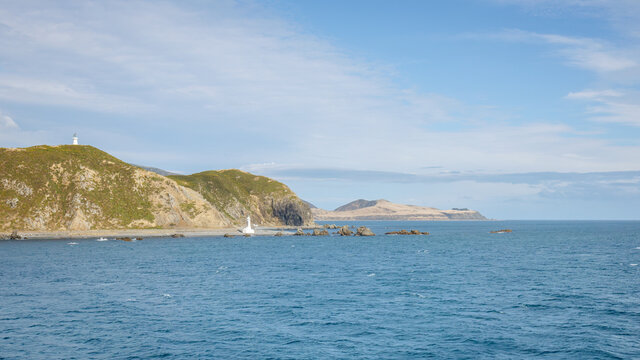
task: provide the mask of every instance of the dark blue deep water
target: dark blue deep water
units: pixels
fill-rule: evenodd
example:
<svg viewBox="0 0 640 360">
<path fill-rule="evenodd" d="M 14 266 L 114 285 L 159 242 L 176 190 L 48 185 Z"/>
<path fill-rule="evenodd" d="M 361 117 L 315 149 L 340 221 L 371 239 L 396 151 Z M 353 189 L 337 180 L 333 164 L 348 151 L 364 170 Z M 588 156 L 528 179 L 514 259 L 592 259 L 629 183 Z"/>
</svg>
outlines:
<svg viewBox="0 0 640 360">
<path fill-rule="evenodd" d="M 148 239 L 137 242 L 75 240 L 79 245 L 68 245 L 69 240 L 0 242 L 0 358 L 21 359 L 274 358 L 559 358 L 582 359 L 640 358 L 640 265 L 640 222 L 361 222 L 377 233 L 405 228 L 432 232 L 430 236 L 323 237 L 289 237 Z M 512 234 L 489 234 L 490 229 L 513 228 Z"/>
</svg>

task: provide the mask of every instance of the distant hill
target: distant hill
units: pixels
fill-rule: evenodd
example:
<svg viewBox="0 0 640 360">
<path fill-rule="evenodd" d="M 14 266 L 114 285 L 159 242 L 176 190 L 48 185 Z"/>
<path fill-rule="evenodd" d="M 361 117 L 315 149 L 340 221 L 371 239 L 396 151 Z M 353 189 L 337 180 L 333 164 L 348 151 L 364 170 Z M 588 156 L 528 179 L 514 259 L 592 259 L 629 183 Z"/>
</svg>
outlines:
<svg viewBox="0 0 640 360">
<path fill-rule="evenodd" d="M 132 164 L 134 166 L 141 168 L 145 170 L 150 171 L 163 176 L 175 175 L 179 175 L 176 173 L 175 173 L 158 168 L 145 166 L 138 165 Z"/>
<path fill-rule="evenodd" d="M 315 220 L 339 221 L 356 220 L 488 220 L 476 210 L 461 209 L 441 210 L 435 208 L 410 205 L 396 204 L 383 199 L 370 201 L 368 200 L 360 199 L 342 206 L 333 211 L 329 211 L 321 209 L 311 209 Z"/>
<path fill-rule="evenodd" d="M 64 145 L 60 146 L 38 146 L 14 149 L 0 148 L 0 231 L 25 230 L 41 230 L 46 231 L 104 229 L 192 227 L 199 228 L 219 228 L 243 224 L 247 215 L 254 216 L 266 225 L 307 225 L 313 223 L 309 208 L 285 185 L 271 179 L 256 176 L 236 170 L 207 172 L 188 176 L 178 176 L 166 177 L 126 163 L 92 146 Z"/>
<path fill-rule="evenodd" d="M 339 207 L 334 210 L 335 211 L 339 212 L 344 211 L 348 211 L 357 210 L 363 208 L 374 206 L 376 205 L 378 201 L 376 200 L 370 201 L 362 199 L 359 199 Z"/>
</svg>

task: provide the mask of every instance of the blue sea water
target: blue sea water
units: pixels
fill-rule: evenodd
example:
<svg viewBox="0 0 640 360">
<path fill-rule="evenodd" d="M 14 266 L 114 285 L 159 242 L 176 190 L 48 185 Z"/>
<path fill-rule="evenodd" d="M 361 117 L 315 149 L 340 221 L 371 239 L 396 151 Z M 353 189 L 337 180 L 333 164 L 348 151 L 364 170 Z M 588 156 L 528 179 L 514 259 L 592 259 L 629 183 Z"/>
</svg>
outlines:
<svg viewBox="0 0 640 360">
<path fill-rule="evenodd" d="M 640 265 L 640 222 L 573 222 L 511 221 L 507 222 L 357 222 L 370 227 L 378 237 L 348 237 L 158 238 L 135 242 L 74 240 L 78 245 L 69 245 L 69 240 L 0 241 L 0 359 L 303 358 L 506 358 L 510 359 L 539 358 L 597 359 L 640 358 Z M 431 232 L 430 236 L 383 236 L 383 232 L 405 228 Z M 489 234 L 502 227 L 515 230 L 509 234 Z"/>
</svg>

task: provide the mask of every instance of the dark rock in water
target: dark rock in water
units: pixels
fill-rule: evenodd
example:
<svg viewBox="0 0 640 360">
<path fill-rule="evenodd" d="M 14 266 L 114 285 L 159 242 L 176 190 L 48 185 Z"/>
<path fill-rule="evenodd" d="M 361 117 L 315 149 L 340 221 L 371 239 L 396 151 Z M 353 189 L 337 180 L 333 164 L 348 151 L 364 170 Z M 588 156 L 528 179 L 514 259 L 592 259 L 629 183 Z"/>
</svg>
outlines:
<svg viewBox="0 0 640 360">
<path fill-rule="evenodd" d="M 135 240 L 143 240 L 143 238 L 141 237 L 136 237 Z"/>
<path fill-rule="evenodd" d="M 430 233 L 428 232 L 423 232 L 420 234 L 425 235 L 430 235 Z"/>
<path fill-rule="evenodd" d="M 175 233 L 177 234 L 172 234 L 171 237 L 174 238 L 183 238 L 186 236 L 183 234 L 179 234 Z"/>
<path fill-rule="evenodd" d="M 326 229 L 339 229 L 340 227 L 338 225 L 334 224 L 326 224 L 322 226 Z"/>
<path fill-rule="evenodd" d="M 292 235 L 297 236 L 303 236 L 305 235 L 304 231 L 300 228 L 298 228 L 296 232 Z"/>
<path fill-rule="evenodd" d="M 502 230 L 492 231 L 489 233 L 510 233 L 514 231 L 510 229 L 500 229 Z"/>
<path fill-rule="evenodd" d="M 306 224 L 313 223 L 313 217 L 308 205 L 290 198 L 285 198 L 278 200 L 272 200 L 272 204 L 273 215 L 281 221 L 284 225 L 295 226 L 301 226 Z"/>
<path fill-rule="evenodd" d="M 384 233 L 387 235 L 428 235 L 431 233 L 427 232 L 421 232 L 417 230 L 413 230 L 409 231 L 403 229 L 399 231 L 395 231 Z"/>
<path fill-rule="evenodd" d="M 368 228 L 364 226 L 362 226 L 357 229 L 357 230 L 356 236 L 375 236 L 375 234 Z"/>
<path fill-rule="evenodd" d="M 329 235 L 329 232 L 326 230 L 322 230 L 314 229 L 312 235 L 315 236 L 325 236 Z"/>
<path fill-rule="evenodd" d="M 224 234 L 225 235 L 222 237 L 228 238 L 232 238 L 236 236 L 234 235 L 228 234 Z"/>
<path fill-rule="evenodd" d="M 117 237 L 116 240 L 127 241 L 127 242 L 131 242 L 133 240 L 129 237 Z"/>
<path fill-rule="evenodd" d="M 350 228 L 346 225 L 342 227 L 338 232 L 341 236 L 350 236 L 354 233 L 349 229 Z"/>
<path fill-rule="evenodd" d="M 279 236 L 277 237 L 283 236 L 283 233 L 281 232 L 277 232 L 277 233 L 273 235 L 275 236 Z"/>
<path fill-rule="evenodd" d="M 13 231 L 9 236 L 9 239 L 12 240 L 18 240 L 22 239 L 22 236 L 19 235 L 17 231 Z"/>
<path fill-rule="evenodd" d="M 247 237 L 251 237 L 251 234 L 245 234 L 242 236 Z"/>
</svg>

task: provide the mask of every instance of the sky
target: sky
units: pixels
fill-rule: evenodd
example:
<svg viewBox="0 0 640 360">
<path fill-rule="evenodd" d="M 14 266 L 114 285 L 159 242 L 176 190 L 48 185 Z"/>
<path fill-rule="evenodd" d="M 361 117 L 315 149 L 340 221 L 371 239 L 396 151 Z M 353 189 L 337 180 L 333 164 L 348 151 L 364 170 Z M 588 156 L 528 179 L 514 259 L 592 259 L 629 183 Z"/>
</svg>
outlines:
<svg viewBox="0 0 640 360">
<path fill-rule="evenodd" d="M 380 1 L 376 0 L 154 1 L 0 1 L 0 147 L 68 144 L 77 132 L 81 143 L 95 146 L 127 162 L 187 174 L 214 169 L 235 168 L 275 178 L 289 185 L 300 197 L 322 208 L 332 209 L 360 197 L 441 208 L 469 207 L 495 219 L 640 219 L 640 2 L 633 0 L 524 0 Z"/>
</svg>

